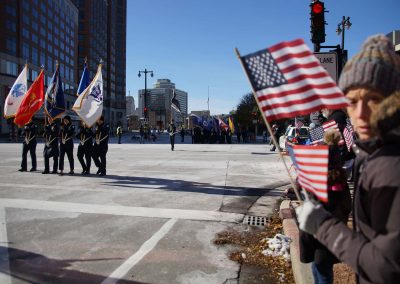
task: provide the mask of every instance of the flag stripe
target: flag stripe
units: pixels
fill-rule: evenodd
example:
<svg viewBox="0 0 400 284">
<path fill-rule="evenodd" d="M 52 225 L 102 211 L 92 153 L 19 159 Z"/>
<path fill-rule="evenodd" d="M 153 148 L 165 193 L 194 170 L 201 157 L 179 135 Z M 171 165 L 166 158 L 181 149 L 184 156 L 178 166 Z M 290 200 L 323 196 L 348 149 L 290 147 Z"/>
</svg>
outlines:
<svg viewBox="0 0 400 284">
<path fill-rule="evenodd" d="M 296 40 L 284 42 L 282 42 L 278 44 L 274 45 L 267 49 L 272 53 L 277 52 L 277 51 L 282 50 L 288 47 L 294 47 L 305 44 L 303 43 L 305 42 L 301 39 L 296 39 Z"/>
</svg>

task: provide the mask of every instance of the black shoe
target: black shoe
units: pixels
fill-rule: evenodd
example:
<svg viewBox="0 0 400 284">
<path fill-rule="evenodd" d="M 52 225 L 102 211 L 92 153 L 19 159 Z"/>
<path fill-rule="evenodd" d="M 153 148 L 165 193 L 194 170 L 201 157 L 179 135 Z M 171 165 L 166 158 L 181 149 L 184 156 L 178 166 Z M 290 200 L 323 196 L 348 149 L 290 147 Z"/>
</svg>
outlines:
<svg viewBox="0 0 400 284">
<path fill-rule="evenodd" d="M 99 175 L 100 176 L 106 176 L 106 171 L 102 171 Z"/>
<path fill-rule="evenodd" d="M 74 171 L 73 170 L 69 172 L 68 175 L 74 175 Z"/>
<path fill-rule="evenodd" d="M 96 175 L 99 175 L 102 171 L 99 169 L 96 173 Z"/>
<path fill-rule="evenodd" d="M 85 175 L 86 173 L 86 171 L 84 169 L 81 173 L 81 175 Z"/>
<path fill-rule="evenodd" d="M 50 172 L 45 170 L 41 172 L 43 173 L 41 174 L 49 174 Z"/>
<path fill-rule="evenodd" d="M 27 170 L 28 169 L 21 168 L 17 171 L 22 172 L 26 172 Z"/>
<path fill-rule="evenodd" d="M 63 172 L 59 172 L 58 174 L 59 176 L 63 176 L 65 174 Z M 53 172 L 52 171 L 52 173 L 53 173 Z"/>
<path fill-rule="evenodd" d="M 86 175 L 90 175 L 90 171 L 86 171 L 85 174 Z"/>
<path fill-rule="evenodd" d="M 30 171 L 31 172 L 37 171 L 37 169 L 35 168 L 31 168 Z"/>
<path fill-rule="evenodd" d="M 57 174 L 57 171 L 52 171 L 51 174 Z"/>
</svg>

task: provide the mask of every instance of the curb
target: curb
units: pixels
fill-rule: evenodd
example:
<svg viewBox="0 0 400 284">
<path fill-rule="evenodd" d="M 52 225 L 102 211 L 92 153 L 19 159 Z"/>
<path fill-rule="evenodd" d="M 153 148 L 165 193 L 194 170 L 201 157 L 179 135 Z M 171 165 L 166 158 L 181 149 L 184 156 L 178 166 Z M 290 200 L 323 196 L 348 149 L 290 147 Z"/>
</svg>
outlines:
<svg viewBox="0 0 400 284">
<path fill-rule="evenodd" d="M 311 263 L 304 264 L 300 260 L 299 237 L 299 230 L 296 223 L 295 217 L 295 213 L 290 200 L 285 200 L 281 203 L 280 208 L 279 215 L 282 220 L 284 234 L 289 237 L 290 237 L 292 241 L 290 245 L 291 264 L 294 277 L 295 283 L 300 284 L 310 284 L 314 283 L 313 277 L 311 269 Z"/>
</svg>

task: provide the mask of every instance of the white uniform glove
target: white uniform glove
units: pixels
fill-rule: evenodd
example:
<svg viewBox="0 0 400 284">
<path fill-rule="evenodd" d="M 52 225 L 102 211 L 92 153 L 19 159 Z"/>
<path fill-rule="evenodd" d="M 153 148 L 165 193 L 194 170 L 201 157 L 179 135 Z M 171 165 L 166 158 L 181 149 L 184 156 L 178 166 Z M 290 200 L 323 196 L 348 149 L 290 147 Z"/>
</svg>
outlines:
<svg viewBox="0 0 400 284">
<path fill-rule="evenodd" d="M 301 230 L 313 235 L 316 233 L 319 227 L 322 223 L 324 221 L 328 218 L 332 216 L 332 214 L 323 208 L 322 204 L 314 203 L 311 201 L 305 201 L 304 204 L 296 208 L 297 219 L 299 223 L 299 227 Z"/>
</svg>

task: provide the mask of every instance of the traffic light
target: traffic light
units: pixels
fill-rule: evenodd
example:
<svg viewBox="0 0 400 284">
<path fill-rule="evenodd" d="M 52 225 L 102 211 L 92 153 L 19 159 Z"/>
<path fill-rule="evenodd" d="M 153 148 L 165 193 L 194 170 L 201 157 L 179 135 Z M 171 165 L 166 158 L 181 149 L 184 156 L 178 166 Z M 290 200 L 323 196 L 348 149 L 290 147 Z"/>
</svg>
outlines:
<svg viewBox="0 0 400 284">
<path fill-rule="evenodd" d="M 147 117 L 148 112 L 148 108 L 146 106 L 144 109 L 144 117 L 147 118 L 148 116 Z"/>
<path fill-rule="evenodd" d="M 324 16 L 325 12 L 324 3 L 319 1 L 320 0 L 316 0 L 310 4 L 311 12 L 311 41 L 316 44 L 324 43 L 325 41 L 325 20 Z"/>
</svg>

